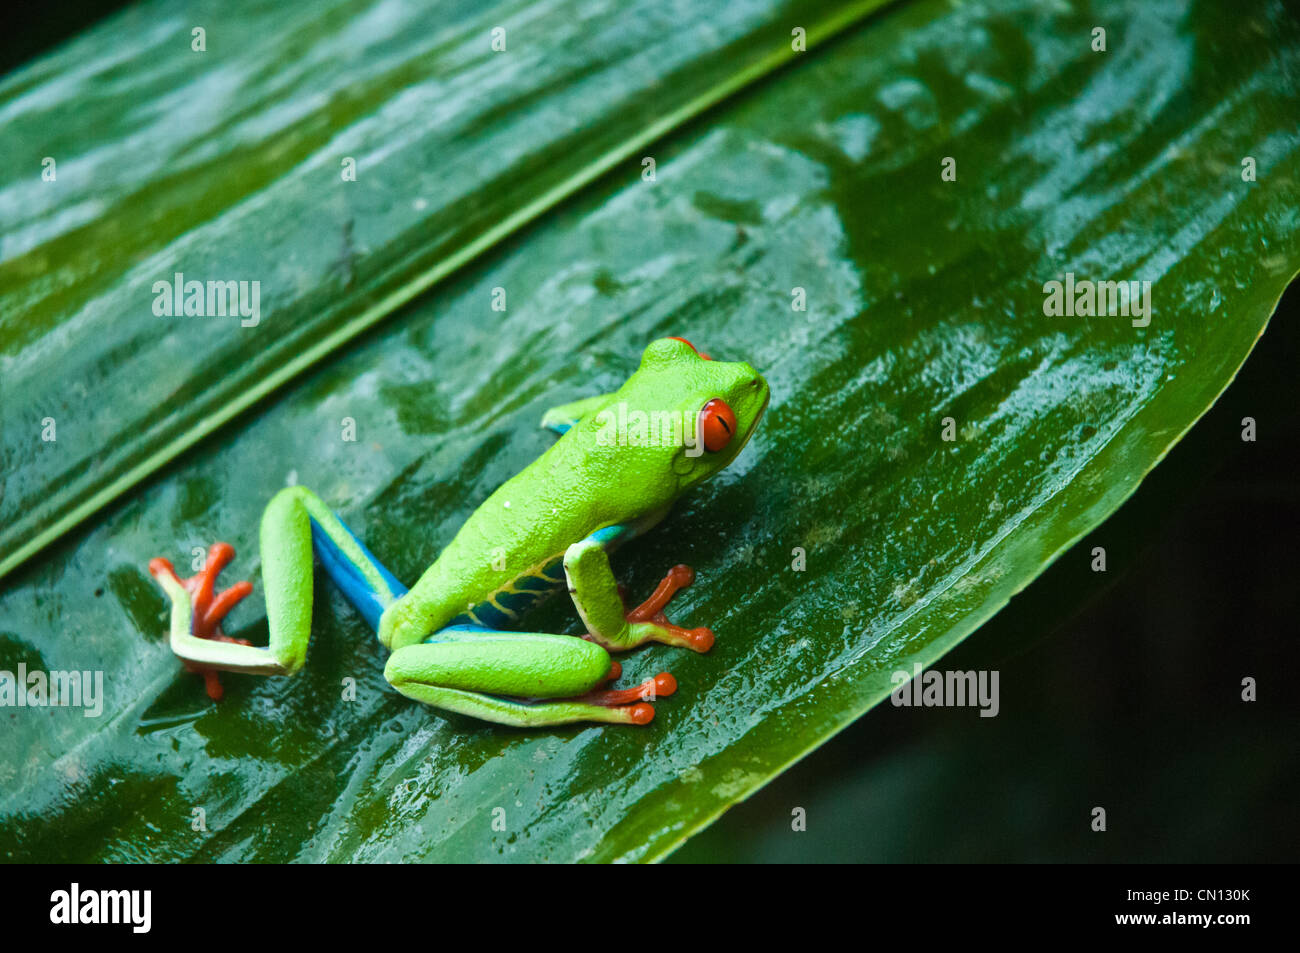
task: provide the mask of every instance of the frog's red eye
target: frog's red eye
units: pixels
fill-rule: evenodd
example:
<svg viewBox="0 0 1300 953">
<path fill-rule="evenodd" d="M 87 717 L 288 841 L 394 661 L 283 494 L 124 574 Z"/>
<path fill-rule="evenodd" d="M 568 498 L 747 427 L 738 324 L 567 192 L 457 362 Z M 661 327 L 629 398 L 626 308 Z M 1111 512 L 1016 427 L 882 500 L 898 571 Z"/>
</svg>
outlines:
<svg viewBox="0 0 1300 953">
<path fill-rule="evenodd" d="M 717 452 L 725 448 L 734 437 L 737 427 L 735 414 L 726 402 L 720 398 L 714 398 L 706 403 L 700 413 L 699 426 L 703 439 L 705 449 L 711 452 Z"/>
<path fill-rule="evenodd" d="M 681 337 L 674 336 L 669 338 L 686 344 L 689 347 L 703 360 L 711 360 L 711 357 L 698 350 L 691 342 L 686 339 Z"/>
</svg>

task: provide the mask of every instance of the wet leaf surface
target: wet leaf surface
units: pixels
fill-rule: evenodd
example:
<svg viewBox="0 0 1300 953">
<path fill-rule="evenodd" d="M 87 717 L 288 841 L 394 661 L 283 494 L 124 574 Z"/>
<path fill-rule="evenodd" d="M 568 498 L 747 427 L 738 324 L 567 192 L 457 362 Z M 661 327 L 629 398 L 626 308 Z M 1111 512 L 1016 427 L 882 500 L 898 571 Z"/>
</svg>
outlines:
<svg viewBox="0 0 1300 953">
<path fill-rule="evenodd" d="M 67 709 L 7 709 L 0 847 L 7 858 L 110 860 L 654 860 L 889 694 L 893 673 L 936 661 L 1119 505 L 1234 376 L 1300 261 L 1296 110 L 1300 38 L 1280 5 L 1112 3 L 1073 11 L 1025 3 L 913 3 L 884 12 L 654 146 L 656 182 L 642 182 L 635 164 L 598 183 L 375 328 L 341 354 L 218 432 L 5 580 L 0 602 L 0 666 L 104 671 L 104 716 Z M 746 358 L 769 377 L 773 402 L 756 438 L 732 467 L 614 561 L 638 597 L 674 562 L 693 564 L 700 579 L 673 604 L 676 619 L 714 627 L 719 643 L 708 657 L 654 647 L 627 660 L 626 682 L 668 667 L 682 686 L 650 727 L 512 731 L 433 713 L 385 689 L 382 649 L 334 590 L 320 586 L 309 665 L 295 680 L 227 677 L 227 699 L 212 705 L 163 642 L 165 603 L 145 572 L 146 561 L 226 538 L 240 553 L 228 576 L 255 578 L 257 518 L 270 494 L 291 479 L 316 489 L 403 580 L 412 581 L 488 493 L 549 445 L 535 424 L 546 407 L 618 385 L 650 338 L 680 333 L 720 357 Z M 1093 280 L 1151 280 L 1152 320 L 1044 316 L 1044 283 L 1069 273 Z M 168 332 L 193 349 L 219 329 L 250 350 L 281 345 L 276 321 L 245 330 L 206 319 Z M 578 631 L 572 607 L 556 599 L 528 620 L 541 631 Z M 232 614 L 234 634 L 265 638 L 256 595 Z M 161 405 L 188 405 L 161 377 L 132 382 Z M 1111 23 L 1105 55 L 1089 48 L 1096 24 Z M 491 311 L 492 288 L 507 288 L 508 311 Z M 357 442 L 340 440 L 343 417 L 357 421 Z M 1258 181 L 1242 181 L 1242 157 L 1256 159 Z M 357 679 L 357 701 L 341 701 L 343 679 Z M 956 158 L 956 182 L 940 179 L 943 158 Z M 190 828 L 194 807 L 206 811 L 206 832 Z M 791 310 L 794 288 L 806 292 L 807 311 Z M 505 809 L 506 831 L 493 830 L 493 808 Z"/>
</svg>

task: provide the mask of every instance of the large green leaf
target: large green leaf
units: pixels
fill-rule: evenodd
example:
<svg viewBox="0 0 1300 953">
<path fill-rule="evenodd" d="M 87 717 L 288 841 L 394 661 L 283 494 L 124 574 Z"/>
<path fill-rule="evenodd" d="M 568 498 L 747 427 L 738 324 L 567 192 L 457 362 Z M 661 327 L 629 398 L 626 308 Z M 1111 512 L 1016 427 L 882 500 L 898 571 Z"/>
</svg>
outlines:
<svg viewBox="0 0 1300 953">
<path fill-rule="evenodd" d="M 1296 111 L 1300 37 L 1280 5 L 1115 3 L 1077 11 L 1024 0 L 953 5 L 935 0 L 893 9 L 656 146 L 657 182 L 610 177 L 359 340 L 357 346 L 192 450 L 155 480 L 9 578 L 0 602 L 0 668 L 103 669 L 107 709 L 98 720 L 69 709 L 9 712 L 0 847 L 10 858 L 302 860 L 655 859 L 886 695 L 894 672 L 937 660 L 1116 507 L 1232 379 L 1300 260 Z M 640 592 L 674 561 L 695 565 L 701 580 L 673 605 L 677 617 L 715 628 L 719 645 L 706 657 L 653 648 L 629 660 L 629 678 L 670 667 L 682 686 L 647 730 L 510 731 L 432 713 L 384 689 L 381 650 L 337 595 L 322 586 L 308 670 L 292 681 L 229 677 L 226 701 L 212 706 L 162 641 L 165 606 L 143 569 L 148 558 L 228 538 L 242 554 L 232 569 L 252 576 L 260 506 L 290 477 L 317 489 L 402 578 L 412 580 L 484 497 L 549 443 L 534 425 L 544 407 L 616 385 L 632 368 L 646 339 L 682 333 L 722 356 L 743 356 L 768 374 L 774 400 L 757 438 L 730 470 L 617 560 Z M 1152 280 L 1153 321 L 1044 316 L 1042 284 L 1069 271 L 1086 278 Z M 558 600 L 529 620 L 542 629 L 575 631 L 571 609 Z M 265 632 L 252 599 L 239 611 L 246 636 Z M 161 401 L 172 391 L 137 375 L 131 385 Z M 213 324 L 176 331 L 197 348 Z M 494 287 L 508 289 L 508 312 L 489 310 Z M 340 440 L 341 418 L 357 421 L 358 442 Z M 1109 31 L 1105 54 L 1090 48 L 1096 25 Z M 339 700 L 345 677 L 359 682 L 357 701 Z M 957 181 L 940 180 L 943 157 L 956 158 Z M 792 288 L 806 289 L 807 311 L 791 311 Z M 1242 181 L 1245 156 L 1254 158 L 1259 181 Z M 954 418 L 958 440 L 942 441 L 943 417 Z M 193 808 L 205 809 L 207 831 L 192 830 Z M 791 570 L 794 548 L 806 550 L 806 571 Z"/>
</svg>

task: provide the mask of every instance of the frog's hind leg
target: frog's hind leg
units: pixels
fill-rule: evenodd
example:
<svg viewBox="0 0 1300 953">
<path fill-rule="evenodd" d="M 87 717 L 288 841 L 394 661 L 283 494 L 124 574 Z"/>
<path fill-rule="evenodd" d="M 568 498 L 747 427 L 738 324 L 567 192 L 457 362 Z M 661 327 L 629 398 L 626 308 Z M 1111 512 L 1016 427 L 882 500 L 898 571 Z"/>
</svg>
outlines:
<svg viewBox="0 0 1300 953">
<path fill-rule="evenodd" d="M 150 571 L 173 602 L 170 631 L 170 646 L 190 670 L 204 673 L 210 697 L 221 697 L 216 670 L 268 675 L 292 675 L 304 665 L 310 636 L 313 582 L 313 551 L 348 599 L 375 628 L 384 608 L 406 591 L 314 493 L 303 487 L 289 487 L 274 496 L 264 512 L 260 529 L 262 572 L 270 637 L 268 646 L 260 647 L 226 637 L 218 624 L 231 607 L 251 591 L 251 584 L 242 582 L 213 597 L 216 576 L 235 554 L 233 548 L 224 543 L 213 544 L 204 570 L 187 581 L 179 579 L 167 559 L 156 559 L 150 562 Z"/>
<path fill-rule="evenodd" d="M 331 510 L 311 491 L 301 488 L 289 488 L 280 495 L 296 491 L 309 515 L 312 548 L 325 570 L 344 595 L 377 633 L 383 611 L 408 591 L 378 560 L 335 513 Z M 263 549 L 265 554 L 266 541 L 264 532 Z"/>
<path fill-rule="evenodd" d="M 566 635 L 501 631 L 469 626 L 453 626 L 435 633 L 429 641 L 400 648 L 393 653 L 385 667 L 385 678 L 403 695 L 438 708 L 505 725 L 535 727 L 580 722 L 600 722 L 644 725 L 652 720 L 655 712 L 649 701 L 672 694 L 677 687 L 671 675 L 663 673 L 629 690 L 599 690 L 598 686 L 617 675 L 618 669 L 604 648 L 592 642 Z"/>
</svg>

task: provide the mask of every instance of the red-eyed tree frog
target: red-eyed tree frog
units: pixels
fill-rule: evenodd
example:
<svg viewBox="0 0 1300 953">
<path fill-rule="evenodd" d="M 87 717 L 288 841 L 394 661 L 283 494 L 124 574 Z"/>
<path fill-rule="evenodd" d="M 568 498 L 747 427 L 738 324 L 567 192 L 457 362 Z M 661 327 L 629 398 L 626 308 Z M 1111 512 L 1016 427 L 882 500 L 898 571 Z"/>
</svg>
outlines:
<svg viewBox="0 0 1300 953">
<path fill-rule="evenodd" d="M 182 581 L 165 558 L 151 560 L 150 571 L 172 601 L 170 645 L 189 669 L 203 673 L 214 700 L 222 694 L 216 671 L 289 676 L 304 666 L 310 636 L 314 555 L 391 652 L 384 675 L 397 692 L 437 708 L 512 726 L 545 726 L 587 721 L 645 725 L 655 714 L 649 701 L 673 693 L 677 684 L 667 672 L 627 689 L 601 688 L 622 674 L 611 654 L 655 641 L 707 653 L 715 639 L 708 628 L 685 629 L 668 621 L 663 610 L 674 594 L 694 579 L 690 567 L 676 565 L 644 604 L 628 612 L 610 566 L 609 552 L 657 524 L 681 495 L 726 467 L 750 439 L 769 401 L 769 386 L 749 363 L 711 360 L 682 338 L 664 338 L 648 345 L 638 368 L 618 391 L 552 408 L 541 423 L 562 435 L 550 449 L 488 497 L 408 592 L 313 492 L 291 485 L 271 498 L 259 532 L 270 642 L 263 648 L 223 635 L 220 619 L 253 588 L 245 581 L 215 594 L 216 576 L 235 554 L 225 542 L 212 545 L 204 570 Z M 565 583 L 587 631 L 586 637 L 511 630 L 521 615 L 544 595 Z"/>
</svg>

